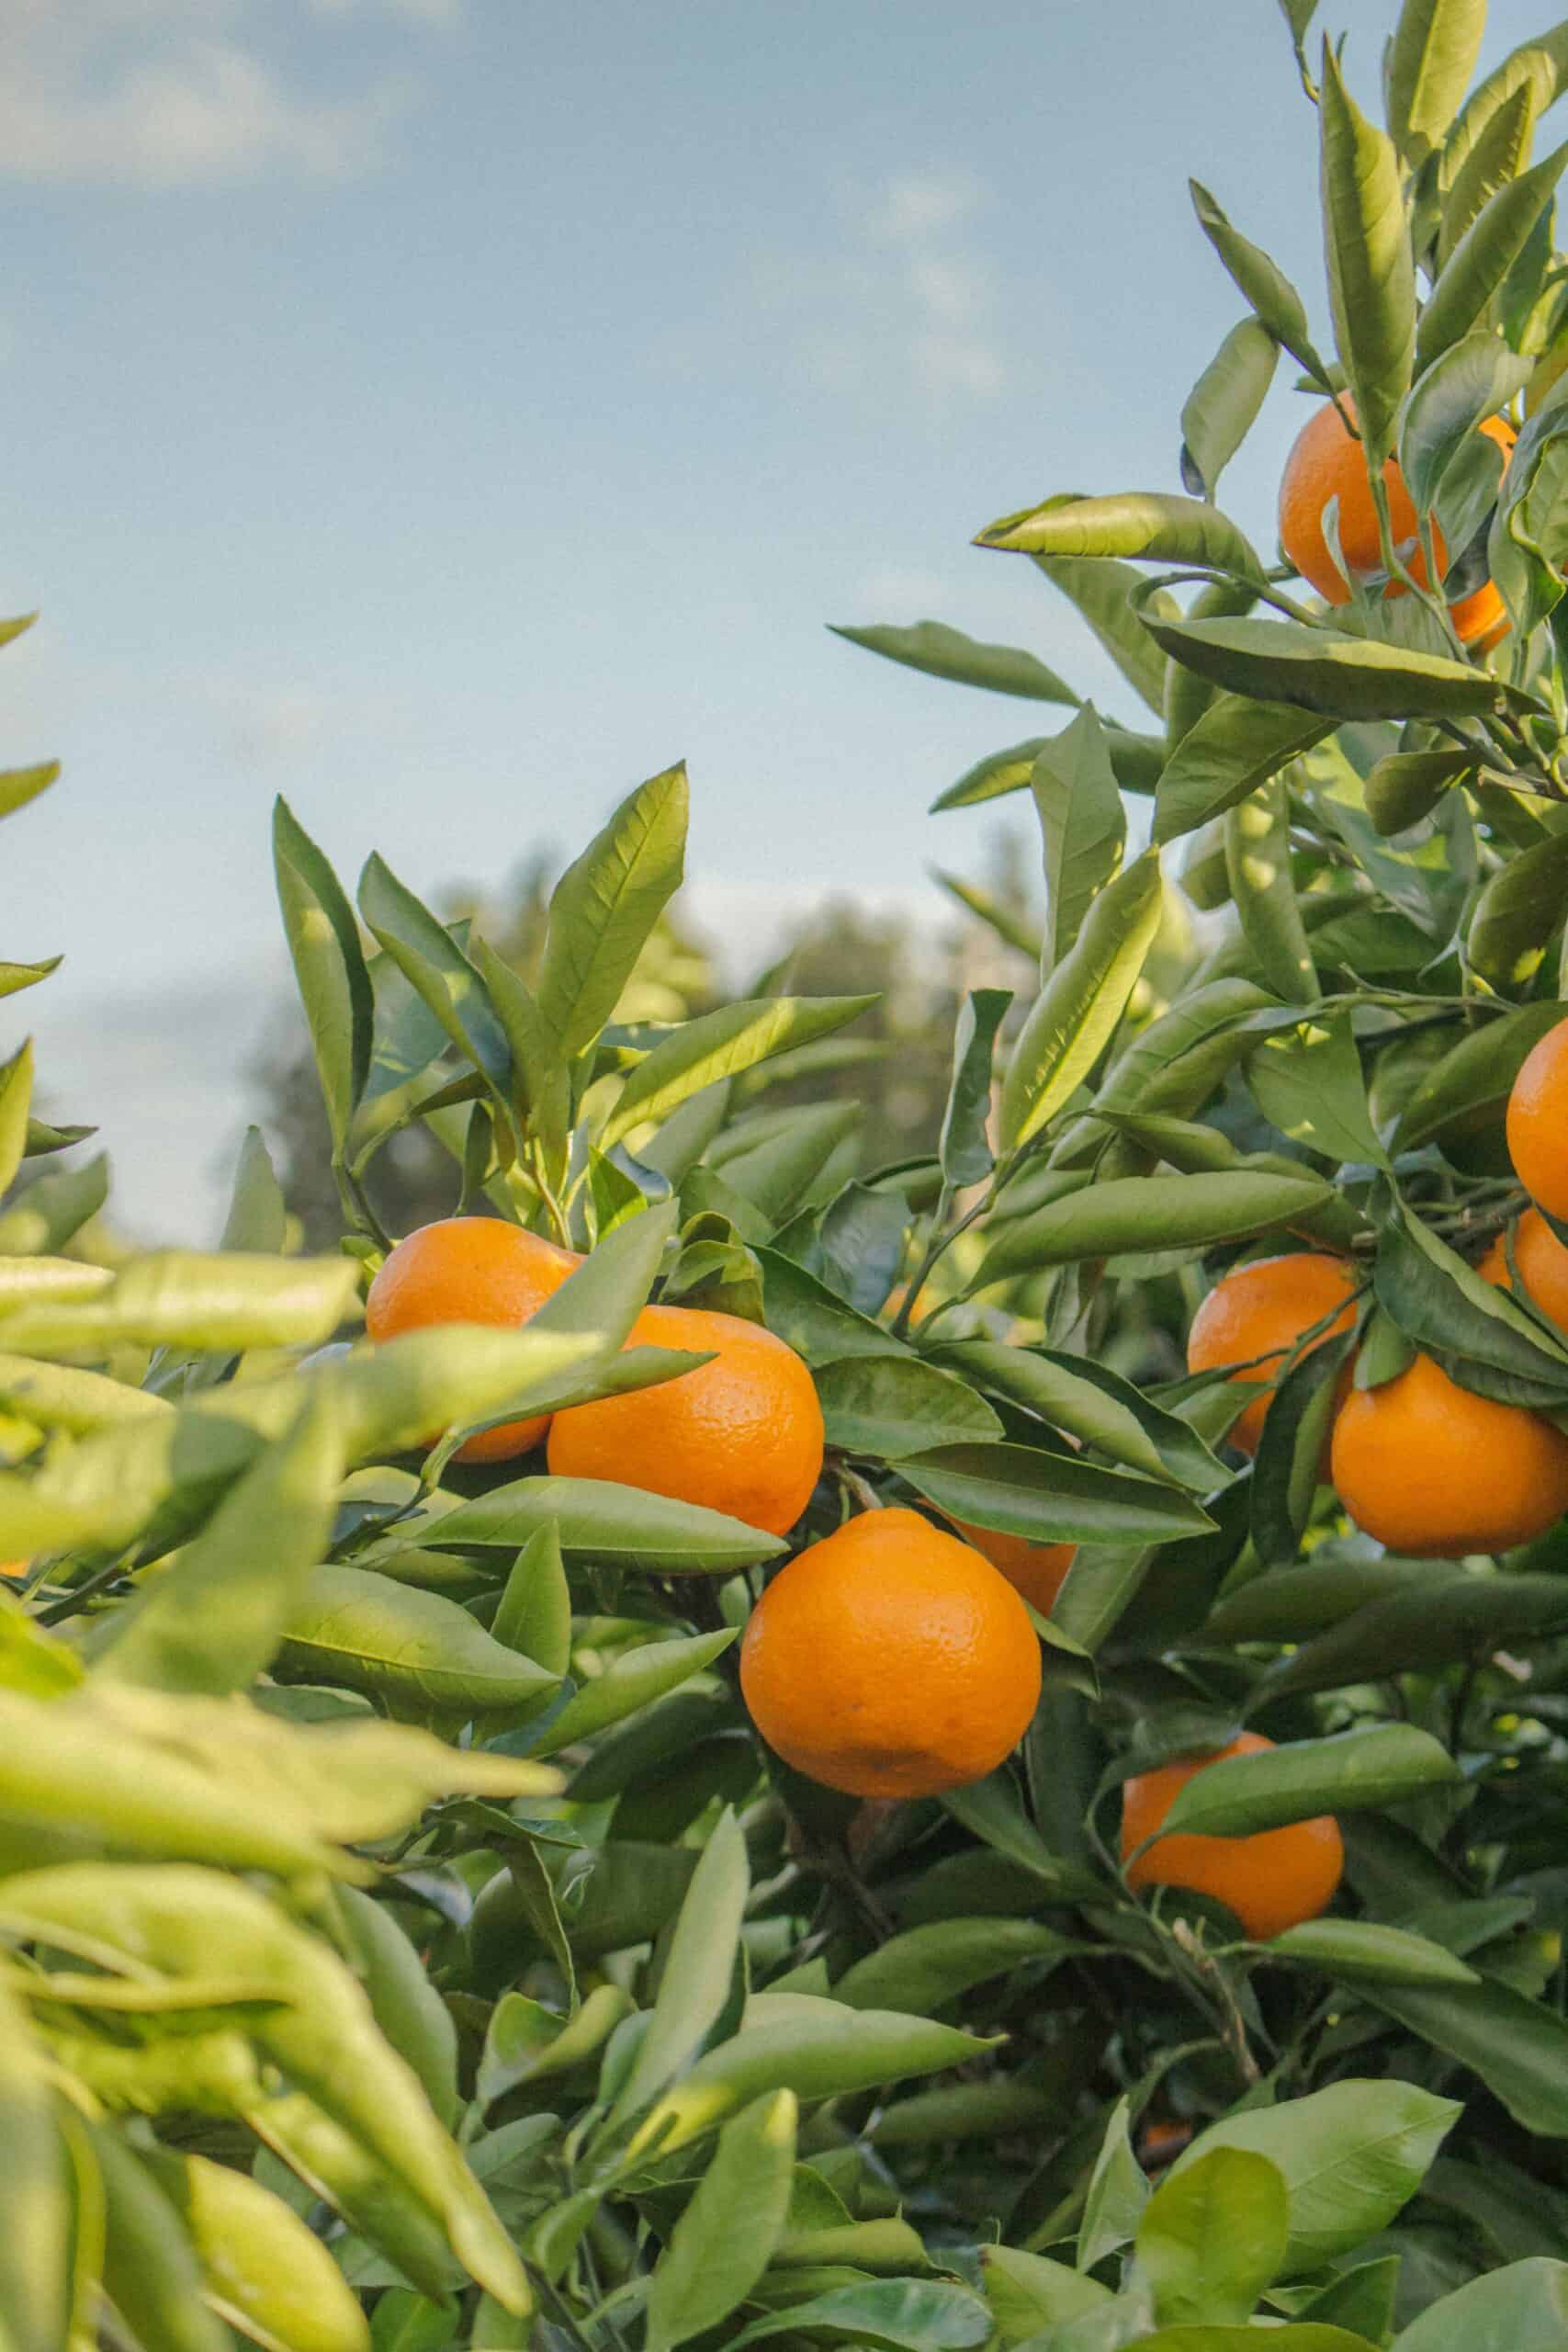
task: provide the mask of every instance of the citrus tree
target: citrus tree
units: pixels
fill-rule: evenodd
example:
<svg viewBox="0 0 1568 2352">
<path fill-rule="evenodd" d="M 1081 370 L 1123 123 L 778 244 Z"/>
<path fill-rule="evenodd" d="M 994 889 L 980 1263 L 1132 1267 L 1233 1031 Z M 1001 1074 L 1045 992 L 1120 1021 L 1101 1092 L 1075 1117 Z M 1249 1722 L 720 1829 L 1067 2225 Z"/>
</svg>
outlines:
<svg viewBox="0 0 1568 2352">
<path fill-rule="evenodd" d="M 1149 710 L 1139 729 L 1096 712 L 1033 657 L 925 626 L 849 632 L 914 667 L 1071 708 L 1061 730 L 981 760 L 944 804 L 1029 791 L 1041 817 L 1048 906 L 1038 989 L 976 990 L 959 1017 L 941 1134 L 896 1166 L 867 1164 L 854 1100 L 798 1097 L 853 1064 L 865 998 L 794 995 L 775 972 L 741 1001 L 668 1021 L 626 994 L 682 876 L 687 797 L 679 768 L 633 792 L 558 881 L 529 975 L 369 857 L 354 902 L 291 810 L 275 817 L 276 885 L 330 1131 L 344 1250 L 297 1256 L 264 1139 L 247 1138 L 220 1250 L 101 1256 L 82 1237 L 106 1199 L 103 1162 L 46 1164 L 86 1135 L 34 1119 L 27 1046 L 0 1072 L 0 2343 L 22 2352 L 220 2352 L 239 2335 L 272 2352 L 660 2352 L 781 2340 L 922 2352 L 1219 2352 L 1258 2336 L 1299 2352 L 1543 2352 L 1568 2340 L 1568 2045 L 1562 1950 L 1568 1820 L 1568 1074 L 1563 607 L 1568 282 L 1532 131 L 1568 74 L 1568 28 L 1520 51 L 1468 96 L 1484 17 L 1473 0 L 1408 0 L 1386 63 L 1382 130 L 1297 0 L 1285 13 L 1320 137 L 1331 332 L 1203 189 L 1197 217 L 1248 306 L 1182 412 L 1181 492 L 1055 497 L 983 531 L 1070 596 Z M 1312 402 L 1282 481 L 1280 561 L 1265 561 L 1213 495 L 1286 351 Z M 377 1216 L 376 1158 L 416 1125 L 450 1155 L 457 1213 L 397 1237 Z M 54 780 L 41 766 L 0 778 L 6 814 Z"/>
</svg>

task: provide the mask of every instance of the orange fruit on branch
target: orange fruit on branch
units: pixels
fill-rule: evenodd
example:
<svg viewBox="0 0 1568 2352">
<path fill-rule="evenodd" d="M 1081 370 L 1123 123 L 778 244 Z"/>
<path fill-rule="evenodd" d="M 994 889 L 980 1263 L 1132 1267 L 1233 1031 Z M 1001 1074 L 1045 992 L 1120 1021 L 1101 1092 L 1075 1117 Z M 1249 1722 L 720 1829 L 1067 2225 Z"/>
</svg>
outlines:
<svg viewBox="0 0 1568 2352">
<path fill-rule="evenodd" d="M 1003 1761 L 1027 1728 L 1038 1702 L 1042 1675 L 1039 1643 L 1022 1602 L 1009 1582 L 976 1549 L 907 1508 L 868 1510 L 796 1556 L 769 1584 L 748 1623 L 739 1659 L 742 1691 L 760 1734 L 786 1763 L 820 1783 L 863 1797 L 906 1798 L 934 1794 L 981 1779 Z"/>
<path fill-rule="evenodd" d="M 711 1310 L 652 1305 L 637 1317 L 627 1344 L 708 1353 L 714 1361 L 659 1385 L 569 1408 L 554 1416 L 547 1457 L 553 1475 L 615 1481 L 714 1510 L 775 1534 L 785 1534 L 805 1510 L 822 1470 L 824 1419 L 809 1370 L 795 1351 L 765 1328 L 739 1317 Z"/>
<path fill-rule="evenodd" d="M 1325 400 L 1303 426 L 1287 458 L 1280 490 L 1279 530 L 1281 546 L 1301 576 L 1332 606 L 1348 603 L 1350 593 L 1322 526 L 1325 507 L 1335 499 L 1341 556 L 1353 580 L 1369 581 L 1382 574 L 1384 567 L 1376 511 L 1360 442 L 1351 435 L 1335 401 Z M 1397 460 L 1391 456 L 1382 469 L 1389 500 L 1391 534 L 1394 549 L 1418 584 L 1427 584 L 1416 511 Z M 1479 650 L 1488 650 L 1509 627 L 1506 609 L 1495 585 L 1490 581 L 1450 605 L 1450 617 L 1462 642 Z M 1506 462 L 1517 436 L 1506 418 L 1486 417 L 1477 428 L 1503 448 Z M 1449 560 L 1442 533 L 1433 523 L 1433 550 L 1440 577 Z M 1392 597 L 1407 593 L 1403 580 L 1390 580 L 1382 594 Z M 1343 405 L 1354 420 L 1354 400 L 1343 393 Z"/>
<path fill-rule="evenodd" d="M 1259 1734 L 1245 1732 L 1218 1751 L 1177 1759 L 1128 1780 L 1123 1788 L 1121 1850 L 1124 1862 L 1150 1838 L 1157 1840 L 1129 1865 L 1126 1883 L 1134 1890 L 1154 1884 L 1178 1887 L 1218 1900 L 1235 1916 L 1249 1939 L 1264 1941 L 1324 1913 L 1335 1894 L 1343 1870 L 1343 1843 L 1333 1815 L 1319 1816 L 1238 1838 L 1179 1832 L 1165 1837 L 1156 1836 L 1179 1792 L 1196 1775 L 1220 1760 L 1271 1749 L 1273 1743 Z"/>
<path fill-rule="evenodd" d="M 1553 1026 L 1537 1043 L 1520 1067 L 1510 1091 L 1506 1116 L 1506 1143 L 1514 1170 L 1531 1198 L 1551 1216 L 1568 1219 L 1568 1019 Z"/>
<path fill-rule="evenodd" d="M 1529 1302 L 1553 1321 L 1568 1329 L 1568 1250 L 1538 1209 L 1527 1209 L 1513 1229 L 1513 1255 L 1520 1286 Z M 1500 1287 L 1513 1287 L 1504 1238 L 1499 1234 L 1477 1265 L 1477 1272 L 1487 1281 Z"/>
<path fill-rule="evenodd" d="M 463 1323 L 520 1329 L 563 1283 L 581 1261 L 578 1254 L 496 1218 L 475 1216 L 441 1219 L 415 1230 L 394 1247 L 373 1279 L 366 1302 L 366 1325 L 372 1341 L 385 1341 L 410 1330 Z M 513 1458 L 536 1444 L 548 1426 L 548 1416 L 502 1424 L 470 1438 L 457 1451 L 459 1461 L 487 1463 Z"/>
<path fill-rule="evenodd" d="M 1341 1409 L 1334 1429 L 1331 1457 L 1332 1481 L 1355 1524 L 1397 1553 L 1444 1557 L 1506 1551 L 1544 1533 L 1568 1508 L 1568 1437 L 1530 1410 L 1478 1395 L 1451 1380 L 1430 1357 L 1418 1353 L 1404 1372 L 1376 1388 L 1354 1392 Z"/>
<path fill-rule="evenodd" d="M 1348 1261 L 1323 1253 L 1302 1252 L 1253 1261 L 1224 1275 L 1208 1294 L 1192 1319 L 1187 1348 L 1187 1365 L 1191 1373 L 1236 1365 L 1233 1378 L 1248 1384 L 1274 1380 L 1303 1334 L 1328 1316 L 1333 1317 L 1309 1343 L 1311 1349 L 1353 1328 L 1355 1275 Z M 1250 1401 L 1230 1431 L 1230 1442 L 1249 1454 L 1256 1451 L 1271 1398 L 1264 1396 Z M 1341 1384 L 1348 1391 L 1348 1366 Z"/>
</svg>

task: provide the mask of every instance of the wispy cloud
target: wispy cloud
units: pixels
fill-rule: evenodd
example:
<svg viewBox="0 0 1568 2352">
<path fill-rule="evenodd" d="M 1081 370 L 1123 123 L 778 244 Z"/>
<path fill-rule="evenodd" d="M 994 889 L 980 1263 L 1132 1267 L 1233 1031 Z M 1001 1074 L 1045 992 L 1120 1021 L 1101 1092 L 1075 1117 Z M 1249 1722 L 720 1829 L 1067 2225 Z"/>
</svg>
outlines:
<svg viewBox="0 0 1568 2352">
<path fill-rule="evenodd" d="M 39 182 L 105 184 L 152 189 L 252 179 L 275 172 L 325 178 L 351 175 L 373 164 L 412 93 L 406 73 L 396 58 L 349 94 L 322 94 L 309 85 L 312 43 L 295 33 L 293 71 L 286 71 L 267 51 L 280 17 L 273 0 L 4 0 L 0 7 L 0 173 Z M 311 14 L 320 20 L 355 5 L 411 22 L 434 25 L 454 20 L 458 0 L 315 0 Z"/>
<path fill-rule="evenodd" d="M 826 390 L 883 391 L 901 384 L 934 401 L 993 396 L 1007 380 L 1007 359 L 995 322 L 997 298 L 992 270 L 973 234 L 973 221 L 987 201 L 984 187 L 965 175 L 934 170 L 893 175 L 872 189 L 854 189 L 845 202 L 845 243 L 839 252 L 764 255 L 753 268 L 753 295 L 810 380 Z"/>
</svg>

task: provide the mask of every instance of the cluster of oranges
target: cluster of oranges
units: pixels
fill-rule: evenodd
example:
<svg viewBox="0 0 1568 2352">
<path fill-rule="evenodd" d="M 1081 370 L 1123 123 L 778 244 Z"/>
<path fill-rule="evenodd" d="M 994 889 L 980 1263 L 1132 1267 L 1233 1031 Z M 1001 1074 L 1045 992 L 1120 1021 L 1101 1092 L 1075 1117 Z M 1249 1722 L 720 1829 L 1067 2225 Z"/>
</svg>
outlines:
<svg viewBox="0 0 1568 2352">
<path fill-rule="evenodd" d="M 1348 1364 L 1341 1376 L 1325 1471 L 1354 1522 L 1393 1551 L 1443 1557 L 1510 1549 L 1541 1535 L 1568 1510 L 1568 1436 L 1536 1413 L 1479 1395 L 1450 1378 L 1431 1357 L 1418 1351 L 1404 1372 L 1375 1387 L 1354 1390 Z M 1187 1363 L 1195 1371 L 1231 1366 L 1235 1379 L 1268 1383 L 1292 1352 L 1302 1354 L 1351 1328 L 1355 1278 L 1346 1261 L 1303 1252 L 1253 1261 L 1224 1278 L 1207 1296 L 1190 1326 Z M 1547 1220 L 1568 1210 L 1568 1021 L 1543 1036 L 1523 1065 L 1510 1096 L 1506 1130 L 1516 1171 L 1536 1203 L 1514 1227 L 1511 1249 L 1519 1283 L 1535 1306 L 1568 1329 L 1568 1252 Z M 1264 1395 L 1250 1401 L 1231 1433 L 1243 1451 L 1256 1450 L 1269 1400 Z M 1490 1283 L 1509 1284 L 1508 1251 L 1499 1236 L 1477 1269 Z"/>
</svg>

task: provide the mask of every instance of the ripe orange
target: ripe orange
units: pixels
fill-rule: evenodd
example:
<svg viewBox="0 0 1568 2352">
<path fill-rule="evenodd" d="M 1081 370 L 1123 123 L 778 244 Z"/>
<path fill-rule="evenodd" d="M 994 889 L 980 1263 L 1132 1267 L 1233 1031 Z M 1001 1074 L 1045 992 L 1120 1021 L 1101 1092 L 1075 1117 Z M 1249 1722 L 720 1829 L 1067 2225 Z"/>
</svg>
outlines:
<svg viewBox="0 0 1568 2352">
<path fill-rule="evenodd" d="M 1273 1379 L 1302 1333 L 1339 1306 L 1341 1311 L 1311 1343 L 1312 1348 L 1352 1328 L 1355 1276 L 1348 1261 L 1327 1254 L 1302 1252 L 1253 1261 L 1222 1278 L 1201 1304 L 1190 1327 L 1186 1355 L 1189 1371 L 1197 1372 L 1235 1364 L 1242 1367 L 1232 1377 L 1256 1384 Z M 1230 1432 L 1230 1442 L 1249 1454 L 1256 1451 L 1271 1398 L 1265 1396 L 1251 1400 Z"/>
<path fill-rule="evenodd" d="M 1049 1615 L 1077 1551 L 1076 1543 L 1038 1543 L 1009 1532 L 976 1526 L 954 1518 L 953 1522 L 965 1541 L 1006 1577 L 1021 1597 L 1042 1615 Z"/>
<path fill-rule="evenodd" d="M 1280 484 L 1278 525 L 1281 547 L 1303 578 L 1333 606 L 1348 603 L 1350 591 L 1338 568 L 1323 528 L 1323 513 L 1330 499 L 1337 500 L 1337 527 L 1341 554 L 1353 579 L 1371 579 L 1384 570 L 1377 518 L 1360 444 L 1351 436 L 1334 401 L 1324 401 L 1300 433 L 1287 459 Z M 1393 547 L 1418 584 L 1427 582 L 1416 512 L 1397 461 L 1392 456 L 1383 466 Z M 1461 641 L 1483 651 L 1495 643 L 1509 625 L 1500 594 L 1490 581 L 1450 607 Z M 1510 454 L 1517 435 L 1507 420 L 1494 415 L 1477 427 Z M 1449 557 L 1440 531 L 1433 525 L 1433 550 L 1441 572 Z M 1382 591 L 1387 597 L 1406 594 L 1403 581 L 1393 580 Z M 1346 393 L 1344 406 L 1354 419 L 1354 401 Z"/>
<path fill-rule="evenodd" d="M 1513 1230 L 1513 1253 L 1521 1287 L 1531 1303 L 1551 1319 L 1568 1329 L 1568 1250 L 1538 1209 L 1527 1209 Z M 1500 1287 L 1511 1286 L 1504 1238 L 1498 1235 L 1478 1264 L 1477 1272 L 1487 1281 Z"/>
<path fill-rule="evenodd" d="M 1332 1443 L 1332 1480 L 1356 1525 L 1394 1551 L 1416 1555 L 1449 1556 L 1506 1551 L 1542 1534 L 1568 1508 L 1568 1438 L 1533 1412 L 1474 1394 L 1450 1379 L 1431 1358 L 1418 1353 L 1404 1372 L 1379 1387 L 1352 1393 L 1337 1419 Z"/>
<path fill-rule="evenodd" d="M 1247 1836 L 1224 1837 L 1177 1832 L 1150 1847 L 1126 1871 L 1130 1888 L 1168 1884 L 1208 1895 L 1232 1910 L 1250 1939 L 1265 1940 L 1322 1914 L 1335 1895 L 1343 1869 L 1343 1845 L 1337 1823 L 1330 1815 Z M 1219 1751 L 1177 1760 L 1129 1780 L 1124 1785 L 1121 1848 L 1123 1861 L 1158 1830 L 1180 1788 L 1215 1761 L 1269 1749 L 1274 1744 L 1258 1733 L 1243 1733 Z"/>
<path fill-rule="evenodd" d="M 28 1559 L 20 1559 L 0 1563 L 0 1576 L 14 1580 L 24 1578 L 28 1574 L 30 1563 Z"/>
<path fill-rule="evenodd" d="M 1568 1020 L 1563 1020 L 1540 1039 L 1521 1066 L 1509 1094 L 1506 1122 L 1506 1146 L 1517 1175 L 1534 1201 L 1554 1217 L 1568 1218 Z"/>
<path fill-rule="evenodd" d="M 496 1218 L 474 1216 L 447 1218 L 422 1227 L 396 1245 L 374 1277 L 366 1302 L 366 1323 L 371 1340 L 379 1342 L 418 1329 L 459 1322 L 520 1329 L 560 1286 L 581 1261 L 577 1254 Z M 457 1460 L 491 1463 L 512 1458 L 536 1445 L 548 1426 L 548 1416 L 502 1424 L 471 1438 L 458 1449 Z"/>
<path fill-rule="evenodd" d="M 616 1481 L 714 1510 L 775 1534 L 785 1534 L 803 1512 L 821 1472 L 825 1425 L 811 1374 L 799 1355 L 760 1324 L 716 1311 L 655 1306 L 642 1310 L 627 1344 L 711 1353 L 714 1361 L 668 1383 L 567 1409 L 554 1417 L 547 1457 L 553 1475 Z"/>
<path fill-rule="evenodd" d="M 909 1509 L 870 1510 L 794 1558 L 769 1585 L 747 1624 L 739 1662 L 742 1690 L 760 1734 L 784 1760 L 818 1782 L 863 1797 L 904 1798 L 933 1794 L 983 1778 L 1010 1754 L 1032 1719 L 1042 1684 L 1039 1644 L 1022 1603 L 1010 1584 L 974 1549 Z"/>
</svg>

